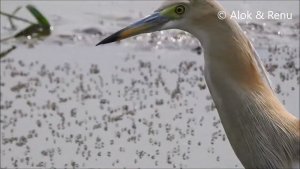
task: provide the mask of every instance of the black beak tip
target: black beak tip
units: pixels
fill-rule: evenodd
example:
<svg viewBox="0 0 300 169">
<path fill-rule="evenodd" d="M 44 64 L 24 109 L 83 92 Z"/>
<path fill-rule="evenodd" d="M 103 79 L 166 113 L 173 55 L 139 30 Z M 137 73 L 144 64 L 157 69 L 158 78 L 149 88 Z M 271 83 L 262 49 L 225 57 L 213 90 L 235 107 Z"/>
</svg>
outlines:
<svg viewBox="0 0 300 169">
<path fill-rule="evenodd" d="M 119 40 L 119 33 L 115 33 L 117 34 L 114 34 L 106 38 L 97 44 L 95 45 L 98 46 L 104 44 L 106 44 L 114 42 L 118 40 Z"/>
<path fill-rule="evenodd" d="M 103 43 L 103 41 L 100 42 L 95 45 L 98 46 L 106 43 Z"/>
</svg>

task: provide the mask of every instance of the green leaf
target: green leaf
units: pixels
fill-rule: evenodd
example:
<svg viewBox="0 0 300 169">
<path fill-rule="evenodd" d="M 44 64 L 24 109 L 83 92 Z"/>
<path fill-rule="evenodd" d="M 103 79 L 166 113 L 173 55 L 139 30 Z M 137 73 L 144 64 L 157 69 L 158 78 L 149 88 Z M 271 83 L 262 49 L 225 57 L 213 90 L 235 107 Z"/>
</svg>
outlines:
<svg viewBox="0 0 300 169">
<path fill-rule="evenodd" d="M 26 7 L 30 12 L 36 19 L 39 22 L 36 24 L 32 24 L 27 27 L 21 31 L 17 33 L 14 37 L 28 36 L 32 36 L 36 37 L 41 36 L 46 36 L 50 35 L 51 31 L 51 26 L 48 21 L 41 13 L 41 12 L 32 5 L 27 5 Z"/>
<path fill-rule="evenodd" d="M 41 12 L 32 5 L 27 5 L 26 7 L 34 17 L 35 17 L 39 24 L 41 24 L 41 25 L 50 27 L 51 26 L 48 21 L 42 14 Z"/>
</svg>

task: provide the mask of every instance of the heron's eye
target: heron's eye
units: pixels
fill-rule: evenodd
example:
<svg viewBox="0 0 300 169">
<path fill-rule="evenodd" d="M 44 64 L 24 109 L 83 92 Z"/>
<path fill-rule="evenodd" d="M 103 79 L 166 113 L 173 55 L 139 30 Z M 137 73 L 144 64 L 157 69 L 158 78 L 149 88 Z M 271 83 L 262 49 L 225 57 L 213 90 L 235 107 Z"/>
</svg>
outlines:
<svg viewBox="0 0 300 169">
<path fill-rule="evenodd" d="M 182 5 L 180 5 L 176 7 L 175 10 L 176 14 L 181 15 L 183 15 L 185 12 L 185 7 Z"/>
</svg>

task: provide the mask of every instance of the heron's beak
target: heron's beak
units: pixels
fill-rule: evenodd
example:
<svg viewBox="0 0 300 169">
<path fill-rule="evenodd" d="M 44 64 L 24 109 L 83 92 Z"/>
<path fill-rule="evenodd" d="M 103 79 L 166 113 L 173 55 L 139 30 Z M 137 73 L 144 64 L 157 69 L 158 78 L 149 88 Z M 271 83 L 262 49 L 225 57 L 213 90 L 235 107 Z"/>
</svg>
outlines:
<svg viewBox="0 0 300 169">
<path fill-rule="evenodd" d="M 157 12 L 153 14 L 129 26 L 117 32 L 106 38 L 97 44 L 96 46 L 103 44 L 105 44 L 121 40 L 127 38 L 144 33 L 148 33 L 156 31 L 159 31 L 162 26 L 170 20 L 167 17 L 163 16 L 161 16 L 159 12 Z"/>
</svg>

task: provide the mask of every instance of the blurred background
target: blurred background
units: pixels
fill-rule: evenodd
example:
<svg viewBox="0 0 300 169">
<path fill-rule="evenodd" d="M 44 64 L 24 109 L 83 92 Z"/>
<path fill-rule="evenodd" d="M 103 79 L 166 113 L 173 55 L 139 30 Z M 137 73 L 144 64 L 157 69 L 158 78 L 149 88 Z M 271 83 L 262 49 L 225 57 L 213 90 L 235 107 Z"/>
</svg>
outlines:
<svg viewBox="0 0 300 169">
<path fill-rule="evenodd" d="M 161 5 L 161 1 L 12 1 L 1 0 L 1 135 L 1 168 L 141 168 L 242 168 L 227 139 L 204 79 L 203 51 L 199 42 L 188 33 L 174 30 L 146 34 L 108 45 L 95 47 L 98 42 L 108 35 L 151 13 Z M 252 41 L 269 73 L 276 93 L 289 111 L 299 118 L 299 1 L 227 1 L 220 1 L 228 11 L 270 11 L 292 13 L 293 20 L 239 20 L 241 27 Z M 36 8 L 48 21 L 50 25 L 36 12 Z M 30 28 L 35 22 L 42 23 L 38 27 Z"/>
</svg>

